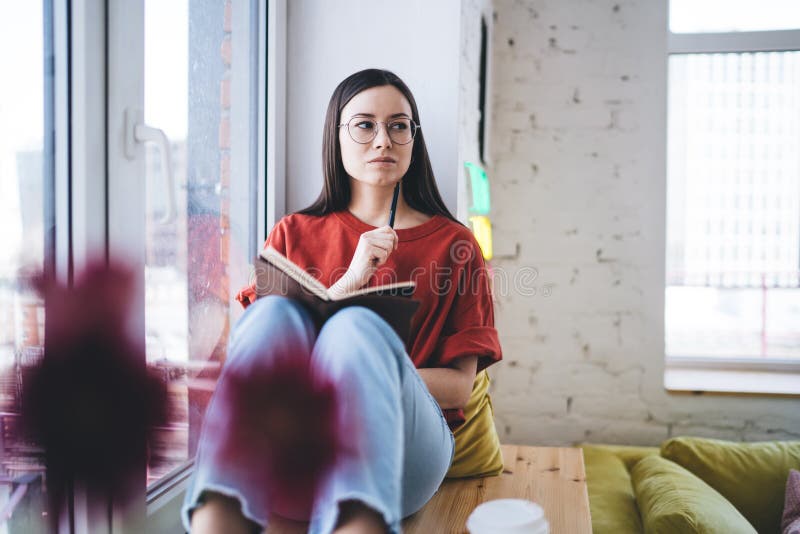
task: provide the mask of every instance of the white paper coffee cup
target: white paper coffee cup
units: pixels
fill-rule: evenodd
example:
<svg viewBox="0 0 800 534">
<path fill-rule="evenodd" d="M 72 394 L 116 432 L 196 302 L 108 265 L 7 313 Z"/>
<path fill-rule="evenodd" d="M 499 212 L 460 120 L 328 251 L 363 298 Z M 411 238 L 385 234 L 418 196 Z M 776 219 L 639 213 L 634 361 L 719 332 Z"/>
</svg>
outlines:
<svg viewBox="0 0 800 534">
<path fill-rule="evenodd" d="M 467 520 L 467 528 L 471 534 L 549 534 L 549 526 L 541 506 L 531 501 L 520 499 L 498 499 L 485 502 L 475 508 Z"/>
</svg>

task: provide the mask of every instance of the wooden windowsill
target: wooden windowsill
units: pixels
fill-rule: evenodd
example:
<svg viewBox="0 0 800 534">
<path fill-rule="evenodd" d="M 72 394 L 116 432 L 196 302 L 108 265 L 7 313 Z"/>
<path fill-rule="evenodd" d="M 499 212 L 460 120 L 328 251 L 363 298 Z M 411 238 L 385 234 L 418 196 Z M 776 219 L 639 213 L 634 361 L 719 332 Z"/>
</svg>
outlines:
<svg viewBox="0 0 800 534">
<path fill-rule="evenodd" d="M 776 371 L 765 370 L 717 369 L 683 367 L 666 365 L 664 382 L 665 387 L 669 392 L 700 394 L 726 394 L 800 397 L 800 372 Z"/>
</svg>

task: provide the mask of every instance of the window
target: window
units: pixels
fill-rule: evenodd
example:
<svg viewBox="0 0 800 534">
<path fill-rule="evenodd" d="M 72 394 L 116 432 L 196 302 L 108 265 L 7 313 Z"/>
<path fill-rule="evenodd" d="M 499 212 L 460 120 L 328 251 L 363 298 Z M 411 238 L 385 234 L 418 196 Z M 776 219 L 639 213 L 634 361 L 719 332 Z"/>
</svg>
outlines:
<svg viewBox="0 0 800 534">
<path fill-rule="evenodd" d="M 172 178 L 157 143 L 145 144 L 144 227 L 145 339 L 148 365 L 158 370 L 169 388 L 169 422 L 159 430 L 149 459 L 147 483 L 150 489 L 184 469 L 195 455 L 204 414 L 226 353 L 229 330 L 243 310 L 233 297 L 248 278 L 249 266 L 258 249 L 256 224 L 258 171 L 256 86 L 258 78 L 258 10 L 249 2 L 195 2 L 147 0 L 144 11 L 144 123 L 162 129 L 169 142 Z"/>
<path fill-rule="evenodd" d="M 42 491 L 44 476 L 43 457 L 38 447 L 22 438 L 18 430 L 21 390 L 26 370 L 39 361 L 43 355 L 44 335 L 44 302 L 30 287 L 31 277 L 46 269 L 51 270 L 54 250 L 51 231 L 53 227 L 54 202 L 52 129 L 54 124 L 52 71 L 45 77 L 45 68 L 52 56 L 52 12 L 47 2 L 24 2 L 0 20 L 0 70 L 9 82 L 0 85 L 0 185 L 0 331 L 0 508 L 12 514 L 2 527 L 4 532 L 44 530 Z"/>
<path fill-rule="evenodd" d="M 178 528 L 182 484 L 190 473 L 206 410 L 226 355 L 228 334 L 243 310 L 233 298 L 247 280 L 264 231 L 264 102 L 261 93 L 264 81 L 264 4 L 255 1 L 203 2 L 149 0 L 144 3 L 143 28 L 132 24 L 124 26 L 132 34 L 110 47 L 110 61 L 134 66 L 141 57 L 141 69 L 122 69 L 109 80 L 109 98 L 121 107 L 109 109 L 109 121 L 144 104 L 139 118 L 148 127 L 162 131 L 167 144 L 143 143 L 143 158 L 121 174 L 109 176 L 110 247 L 133 253 L 144 282 L 143 314 L 147 364 L 158 371 L 169 388 L 168 423 L 159 429 L 146 467 L 149 522 Z M 111 5 L 110 19 L 127 21 L 128 12 Z M 109 159 L 128 165 L 112 147 L 116 141 L 109 136 Z M 130 94 L 129 85 L 143 82 L 143 93 Z M 132 180 L 126 185 L 126 172 L 145 180 Z M 122 221 L 141 221 L 141 225 L 126 224 Z"/>
<path fill-rule="evenodd" d="M 266 119 L 266 0 L 106 2 L 26 2 L 0 22 L 0 68 L 9 82 L 0 87 L 0 272 L 0 510 L 16 509 L 10 520 L 0 520 L 0 532 L 46 531 L 42 484 L 44 471 L 41 449 L 20 439 L 16 427 L 24 370 L 44 356 L 44 303 L 30 290 L 29 277 L 42 271 L 55 274 L 64 284 L 90 260 L 104 255 L 113 262 L 123 262 L 136 270 L 141 291 L 134 303 L 134 325 L 145 344 L 147 364 L 161 373 L 169 392 L 169 422 L 158 430 L 146 465 L 140 466 L 144 501 L 94 518 L 81 491 L 76 491 L 59 531 L 81 530 L 83 524 L 103 529 L 102 520 L 123 526 L 147 513 L 148 532 L 179 531 L 179 506 L 206 408 L 226 353 L 228 331 L 243 310 L 232 297 L 249 279 L 252 262 L 267 231 L 265 220 L 274 220 L 276 202 L 266 205 L 266 152 L 280 152 L 264 133 L 275 125 Z M 270 50 L 273 59 L 284 52 L 279 43 Z M 270 164 L 281 169 L 280 155 Z"/>
<path fill-rule="evenodd" d="M 670 5 L 669 66 L 667 244 L 665 332 L 667 364 L 705 365 L 710 368 L 800 369 L 800 231 L 800 3 L 788 0 L 772 0 L 761 2 L 672 0 Z"/>
</svg>

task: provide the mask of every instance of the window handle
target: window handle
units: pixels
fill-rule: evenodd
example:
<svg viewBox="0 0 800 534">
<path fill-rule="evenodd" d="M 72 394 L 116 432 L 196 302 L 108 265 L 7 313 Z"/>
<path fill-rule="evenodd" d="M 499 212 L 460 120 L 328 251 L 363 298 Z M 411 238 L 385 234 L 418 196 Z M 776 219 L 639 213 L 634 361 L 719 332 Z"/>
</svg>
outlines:
<svg viewBox="0 0 800 534">
<path fill-rule="evenodd" d="M 174 180 L 171 158 L 171 152 L 169 140 L 163 130 L 152 127 L 139 120 L 141 113 L 129 108 L 126 112 L 126 141 L 125 151 L 127 159 L 134 159 L 136 155 L 136 143 L 152 142 L 158 145 L 161 158 L 162 175 L 164 176 L 167 196 L 167 210 L 163 217 L 157 222 L 161 224 L 168 224 L 174 221 L 177 215 Z"/>
</svg>

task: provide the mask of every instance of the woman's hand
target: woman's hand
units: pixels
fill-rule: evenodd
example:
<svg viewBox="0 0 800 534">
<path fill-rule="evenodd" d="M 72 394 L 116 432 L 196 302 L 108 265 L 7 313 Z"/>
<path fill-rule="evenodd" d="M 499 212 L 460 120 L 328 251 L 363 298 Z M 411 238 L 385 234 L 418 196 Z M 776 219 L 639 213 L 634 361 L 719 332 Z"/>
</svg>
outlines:
<svg viewBox="0 0 800 534">
<path fill-rule="evenodd" d="M 384 264 L 392 252 L 397 248 L 398 240 L 396 232 L 387 225 L 361 234 L 353 257 L 346 273 L 331 289 L 334 293 L 343 294 L 363 287 L 379 266 Z"/>
</svg>

